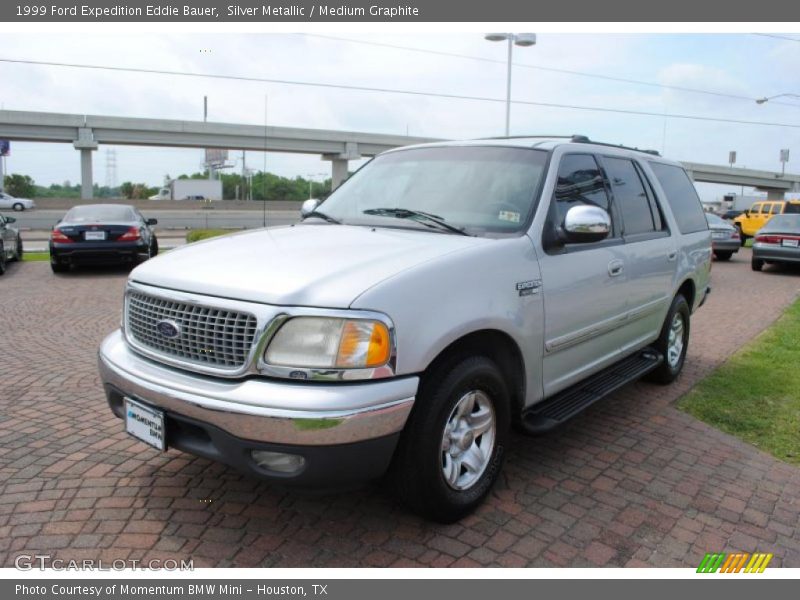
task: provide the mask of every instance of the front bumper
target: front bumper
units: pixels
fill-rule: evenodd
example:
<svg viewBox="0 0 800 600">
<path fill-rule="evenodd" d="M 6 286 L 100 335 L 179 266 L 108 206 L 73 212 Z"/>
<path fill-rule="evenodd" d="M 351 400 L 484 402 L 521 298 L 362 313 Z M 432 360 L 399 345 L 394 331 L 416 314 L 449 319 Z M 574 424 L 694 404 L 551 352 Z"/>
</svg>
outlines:
<svg viewBox="0 0 800 600">
<path fill-rule="evenodd" d="M 358 383 L 319 383 L 272 380 L 254 377 L 240 380 L 224 380 L 171 368 L 138 355 L 127 346 L 119 330 L 104 339 L 99 351 L 100 375 L 112 410 L 120 419 L 124 414 L 124 397 L 130 397 L 165 411 L 167 445 L 198 455 L 221 461 L 258 476 L 309 486 L 329 486 L 378 477 L 387 468 L 414 401 L 419 381 L 416 376 Z M 256 465 L 249 454 L 253 450 L 266 450 L 302 455 L 306 460 L 304 470 L 292 475 L 274 473 Z"/>
</svg>

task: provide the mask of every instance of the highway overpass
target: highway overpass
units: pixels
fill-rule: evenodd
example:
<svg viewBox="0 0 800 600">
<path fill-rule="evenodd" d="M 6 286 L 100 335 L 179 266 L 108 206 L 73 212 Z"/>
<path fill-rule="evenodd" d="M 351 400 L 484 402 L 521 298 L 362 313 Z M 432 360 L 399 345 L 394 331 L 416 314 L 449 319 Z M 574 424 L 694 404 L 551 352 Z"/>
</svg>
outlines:
<svg viewBox="0 0 800 600">
<path fill-rule="evenodd" d="M 0 139 L 34 142 L 69 143 L 80 152 L 81 164 L 82 198 L 92 198 L 93 186 L 91 154 L 100 144 L 223 149 L 315 154 L 331 162 L 333 187 L 337 187 L 347 175 L 349 161 L 374 155 L 399 146 L 437 141 L 431 138 L 343 131 L 192 121 L 0 110 Z M 695 181 L 753 187 L 767 192 L 770 198 L 782 198 L 785 191 L 800 191 L 800 175 L 695 163 L 683 163 Z"/>
</svg>

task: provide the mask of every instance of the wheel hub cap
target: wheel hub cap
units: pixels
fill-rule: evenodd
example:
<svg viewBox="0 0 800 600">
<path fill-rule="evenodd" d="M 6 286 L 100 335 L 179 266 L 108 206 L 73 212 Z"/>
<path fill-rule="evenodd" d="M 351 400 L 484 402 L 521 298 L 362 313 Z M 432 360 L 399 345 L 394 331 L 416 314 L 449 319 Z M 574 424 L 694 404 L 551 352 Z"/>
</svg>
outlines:
<svg viewBox="0 0 800 600">
<path fill-rule="evenodd" d="M 679 364 L 684 348 L 684 321 L 681 313 L 676 313 L 671 323 L 668 336 L 667 351 L 667 359 L 670 367 L 674 368 Z"/>
<path fill-rule="evenodd" d="M 496 433 L 496 418 L 491 398 L 482 390 L 473 390 L 464 394 L 454 407 L 446 423 L 441 443 L 442 471 L 445 480 L 450 487 L 457 490 L 465 490 L 470 488 L 480 479 L 490 462 L 494 448 Z"/>
</svg>

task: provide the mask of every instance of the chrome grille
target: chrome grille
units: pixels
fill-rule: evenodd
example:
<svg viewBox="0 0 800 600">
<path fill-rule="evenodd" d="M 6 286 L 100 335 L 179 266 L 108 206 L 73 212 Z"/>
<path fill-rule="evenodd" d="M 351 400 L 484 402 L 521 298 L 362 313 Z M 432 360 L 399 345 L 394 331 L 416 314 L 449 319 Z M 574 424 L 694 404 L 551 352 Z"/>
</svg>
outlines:
<svg viewBox="0 0 800 600">
<path fill-rule="evenodd" d="M 126 324 L 128 335 L 145 349 L 154 351 L 182 361 L 218 368 L 235 370 L 244 367 L 253 343 L 257 327 L 257 317 L 247 313 L 167 299 L 138 292 L 129 292 L 126 307 Z M 169 338 L 160 333 L 156 324 L 167 319 L 179 326 L 179 335 Z"/>
</svg>

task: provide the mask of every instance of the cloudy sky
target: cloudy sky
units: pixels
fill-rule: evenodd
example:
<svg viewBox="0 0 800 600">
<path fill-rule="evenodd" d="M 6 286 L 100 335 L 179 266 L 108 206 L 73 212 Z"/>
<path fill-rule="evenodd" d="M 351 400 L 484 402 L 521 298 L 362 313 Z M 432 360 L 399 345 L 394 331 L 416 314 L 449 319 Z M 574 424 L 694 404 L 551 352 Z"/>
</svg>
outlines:
<svg viewBox="0 0 800 600">
<path fill-rule="evenodd" d="M 749 34 L 540 34 L 536 47 L 514 49 L 513 99 L 523 101 L 652 113 L 656 116 L 518 104 L 512 107 L 512 134 L 535 133 L 560 134 L 582 133 L 599 140 L 656 149 L 672 159 L 726 164 L 729 150 L 738 151 L 737 165 L 779 171 L 779 149 L 792 149 L 788 171 L 800 172 L 800 98 L 783 98 L 758 106 L 752 99 L 800 90 L 800 42 Z M 329 34 L 340 39 L 308 34 L 211 34 L 5 34 L 0 58 L 61 62 L 232 75 L 484 97 L 505 97 L 505 45 L 486 41 L 476 33 L 412 34 Z M 204 94 L 209 97 L 209 121 L 264 124 L 266 95 L 269 125 L 351 130 L 449 138 L 465 138 L 501 135 L 504 127 L 504 105 L 500 103 L 255 82 L 0 63 L 0 103 L 5 109 L 201 120 Z M 165 175 L 198 171 L 203 157 L 200 150 L 117 147 L 117 182 L 128 180 L 159 184 Z M 67 145 L 14 143 L 6 166 L 10 172 L 29 174 L 40 184 L 79 180 L 79 154 Z M 323 173 L 330 167 L 315 156 L 269 154 L 266 169 L 288 176 Z M 106 184 L 106 153 L 104 147 L 94 154 L 95 181 Z M 764 122 L 772 125 L 739 124 L 668 117 L 663 114 Z M 248 165 L 263 169 L 264 155 L 248 153 Z M 729 190 L 714 186 L 701 186 L 706 199 Z M 494 62 L 442 55 L 457 54 L 499 61 Z M 691 92 L 675 88 L 701 89 L 715 94 Z M 612 78 L 651 83 L 621 82 Z"/>
</svg>

